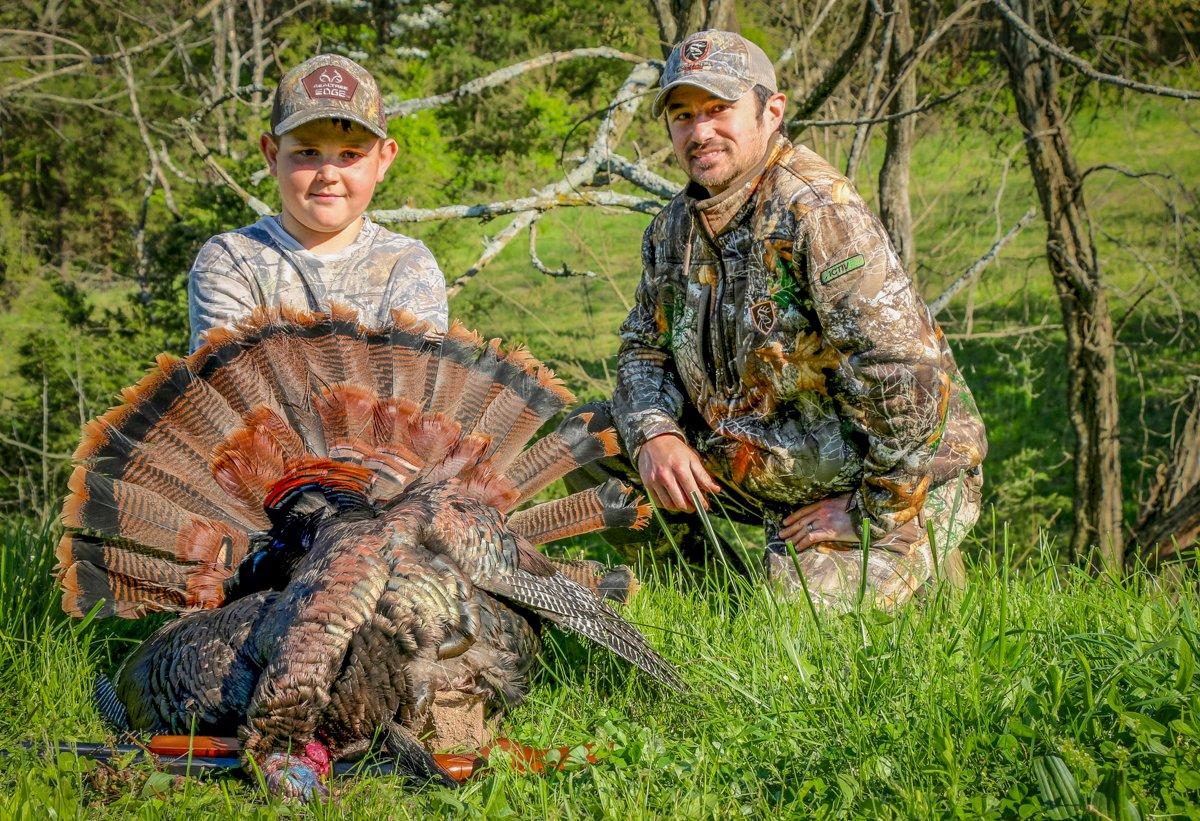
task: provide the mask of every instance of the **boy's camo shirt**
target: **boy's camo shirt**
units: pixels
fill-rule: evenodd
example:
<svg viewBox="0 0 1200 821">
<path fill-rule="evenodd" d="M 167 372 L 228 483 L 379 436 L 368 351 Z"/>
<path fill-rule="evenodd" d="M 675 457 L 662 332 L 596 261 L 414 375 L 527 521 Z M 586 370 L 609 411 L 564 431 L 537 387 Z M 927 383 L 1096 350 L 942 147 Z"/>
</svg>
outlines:
<svg viewBox="0 0 1200 821">
<path fill-rule="evenodd" d="M 628 450 L 633 454 L 649 437 L 676 432 L 695 447 L 710 470 L 765 507 L 785 512 L 837 493 L 852 492 L 851 515 L 857 528 L 868 518 L 874 533 L 887 533 L 917 515 L 929 488 L 981 463 L 987 449 L 982 419 L 939 327 L 903 269 L 884 228 L 844 176 L 813 152 L 777 136 L 763 163 L 716 198 L 698 201 L 704 190 L 690 185 L 656 216 L 643 237 L 643 274 L 632 310 L 623 326 L 614 414 Z"/>
<path fill-rule="evenodd" d="M 232 324 L 258 306 L 287 306 L 312 310 L 327 310 L 332 301 L 357 309 L 363 322 L 380 324 L 387 320 L 392 309 L 405 309 L 445 331 L 448 311 L 445 279 L 430 251 L 419 241 L 387 230 L 366 219 L 354 243 L 335 254 L 319 255 L 307 251 L 283 229 L 276 217 L 266 215 L 254 224 L 213 237 L 200 250 L 190 272 L 188 285 L 191 350 L 198 348 L 203 335 L 210 327 Z"/>
</svg>

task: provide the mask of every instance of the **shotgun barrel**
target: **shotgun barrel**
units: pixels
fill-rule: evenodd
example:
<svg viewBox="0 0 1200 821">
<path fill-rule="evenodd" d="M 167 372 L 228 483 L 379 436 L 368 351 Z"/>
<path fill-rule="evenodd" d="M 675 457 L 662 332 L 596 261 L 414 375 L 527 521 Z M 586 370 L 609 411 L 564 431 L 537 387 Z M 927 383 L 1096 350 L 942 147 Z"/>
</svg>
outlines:
<svg viewBox="0 0 1200 821">
<path fill-rule="evenodd" d="M 148 762 L 165 772 L 182 775 L 223 772 L 241 772 L 240 744 L 237 738 L 214 736 L 155 735 L 146 744 L 112 744 L 65 741 L 54 742 L 22 741 L 21 747 L 35 750 L 45 748 L 47 752 L 73 754 L 77 756 L 107 763 L 115 759 Z M 520 772 L 542 773 L 547 769 L 562 769 L 569 756 L 570 747 L 557 747 L 558 761 L 547 765 L 548 750 L 536 749 L 502 737 L 493 745 L 482 748 L 480 755 L 449 753 L 434 754 L 435 761 L 460 784 L 486 767 L 491 752 L 495 749 L 503 750 L 510 755 L 514 767 Z M 332 774 L 390 775 L 396 772 L 394 762 L 384 759 L 368 759 L 334 762 Z M 586 745 L 586 759 L 589 764 L 597 763 L 591 745 Z"/>
</svg>

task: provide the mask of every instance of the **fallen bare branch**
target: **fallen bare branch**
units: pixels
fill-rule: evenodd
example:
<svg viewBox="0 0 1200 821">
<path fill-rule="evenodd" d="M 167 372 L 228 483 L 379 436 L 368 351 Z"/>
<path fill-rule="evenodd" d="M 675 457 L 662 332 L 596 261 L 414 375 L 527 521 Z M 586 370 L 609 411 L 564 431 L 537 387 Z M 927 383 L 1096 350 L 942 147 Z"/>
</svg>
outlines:
<svg viewBox="0 0 1200 821">
<path fill-rule="evenodd" d="M 474 204 L 458 204 L 432 208 L 403 208 L 375 210 L 370 213 L 371 220 L 381 223 L 418 223 L 454 219 L 472 219 L 489 220 L 499 216 L 525 212 L 543 212 L 561 207 L 600 206 L 614 207 L 652 214 L 657 212 L 662 206 L 662 202 L 604 190 L 582 190 L 578 191 L 555 192 L 498 202 Z"/>
<path fill-rule="evenodd" d="M 637 63 L 643 62 L 644 58 L 607 47 L 592 47 L 547 53 L 503 68 L 484 76 L 469 81 L 450 91 L 428 97 L 390 103 L 384 107 L 390 117 L 404 117 L 420 111 L 438 107 L 455 101 L 465 96 L 474 95 L 503 84 L 524 73 L 572 59 L 589 58 L 600 58 L 621 60 Z"/>
<path fill-rule="evenodd" d="M 526 211 L 516 215 L 512 221 L 498 234 L 487 242 L 483 252 L 473 265 L 448 284 L 447 291 L 448 298 L 457 294 L 467 282 L 473 278 L 497 256 L 507 245 L 514 238 L 523 230 L 529 226 L 540 214 L 536 211 Z"/>
<path fill-rule="evenodd" d="M 602 193 L 582 190 L 593 184 L 615 154 L 615 149 L 630 123 L 644 95 L 659 79 L 662 65 L 657 61 L 646 61 L 635 66 L 613 97 L 621 102 L 609 107 L 582 162 L 561 180 L 534 192 L 533 198 L 539 200 L 564 199 L 569 201 L 570 195 L 585 196 Z M 516 214 L 512 221 L 495 237 L 486 244 L 484 251 L 473 266 L 450 283 L 447 290 L 448 296 L 453 296 L 496 257 L 513 238 L 538 218 L 540 211 L 528 210 Z"/>
<path fill-rule="evenodd" d="M 608 157 L 604 164 L 603 170 L 614 173 L 646 191 L 668 200 L 673 197 L 681 190 L 682 186 L 653 172 L 642 162 L 634 163 L 622 156 L 614 154 Z"/>
<path fill-rule="evenodd" d="M 929 303 L 929 308 L 935 316 L 941 312 L 954 296 L 960 292 L 978 276 L 981 271 L 997 257 L 1001 249 L 1017 235 L 1036 215 L 1037 211 L 1036 207 L 1031 206 L 1025 213 L 1009 230 L 1005 235 L 996 240 L 986 253 L 967 268 L 965 272 L 961 275 L 945 289 L 943 293 Z"/>
<path fill-rule="evenodd" d="M 1013 28 L 1041 50 L 1054 56 L 1073 67 L 1082 74 L 1093 80 L 1140 92 L 1186 100 L 1200 100 L 1200 91 L 1144 83 L 1123 77 L 1098 71 L 1087 62 L 1073 53 L 1042 36 L 1020 16 L 1009 7 L 1004 0 L 990 0 L 1000 13 Z"/>
<path fill-rule="evenodd" d="M 551 269 L 542 262 L 537 253 L 536 243 L 537 231 L 537 219 L 529 224 L 529 255 L 534 268 L 545 275 L 556 278 L 565 278 L 582 277 L 593 278 L 597 275 L 590 270 L 574 271 L 564 261 L 559 269 Z"/>
</svg>

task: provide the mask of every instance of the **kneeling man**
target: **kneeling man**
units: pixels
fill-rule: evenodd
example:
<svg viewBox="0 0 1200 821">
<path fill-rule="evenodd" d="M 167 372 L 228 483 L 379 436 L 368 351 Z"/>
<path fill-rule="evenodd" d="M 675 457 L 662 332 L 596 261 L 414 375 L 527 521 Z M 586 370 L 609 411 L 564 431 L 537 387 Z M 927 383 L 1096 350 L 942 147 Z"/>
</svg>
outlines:
<svg viewBox="0 0 1200 821">
<path fill-rule="evenodd" d="M 978 516 L 986 437 L 975 403 L 936 321 L 905 272 L 882 225 L 843 175 L 810 149 L 789 142 L 782 130 L 786 97 L 778 92 L 772 63 L 761 49 L 734 33 L 710 30 L 687 37 L 669 56 L 652 112 L 665 118 L 674 153 L 691 181 L 653 220 L 643 238 L 643 273 L 629 317 L 622 326 L 617 390 L 612 400 L 579 409 L 596 415 L 592 425 L 616 424 L 626 449 L 623 455 L 567 477 L 572 491 L 617 475 L 642 485 L 665 514 L 667 529 L 605 533 L 630 559 L 647 546 L 659 556 L 677 549 L 692 557 L 707 548 L 692 499 L 738 520 L 761 522 L 766 532 L 765 571 L 777 583 L 797 592 L 803 582 L 817 605 L 834 609 L 850 607 L 859 592 L 863 536 L 869 534 L 866 589 L 879 607 L 902 603 L 929 581 L 962 567 L 958 546 Z M 793 543 L 799 560 L 793 563 L 785 542 Z"/>
</svg>

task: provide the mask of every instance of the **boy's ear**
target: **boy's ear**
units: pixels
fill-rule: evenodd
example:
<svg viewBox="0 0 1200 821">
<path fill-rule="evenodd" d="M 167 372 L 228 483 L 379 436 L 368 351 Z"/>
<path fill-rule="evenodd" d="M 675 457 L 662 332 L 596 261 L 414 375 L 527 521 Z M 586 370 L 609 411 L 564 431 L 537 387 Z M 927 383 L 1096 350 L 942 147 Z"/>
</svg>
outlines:
<svg viewBox="0 0 1200 821">
<path fill-rule="evenodd" d="M 277 158 L 279 147 L 275 137 L 273 135 L 264 132 L 260 138 L 260 149 L 269 166 L 269 171 L 272 176 L 276 175 Z"/>
<path fill-rule="evenodd" d="M 380 145 L 380 163 L 376 182 L 381 182 L 384 178 L 388 169 L 397 155 L 398 151 L 398 143 L 392 138 L 388 137 L 383 140 Z"/>
</svg>

